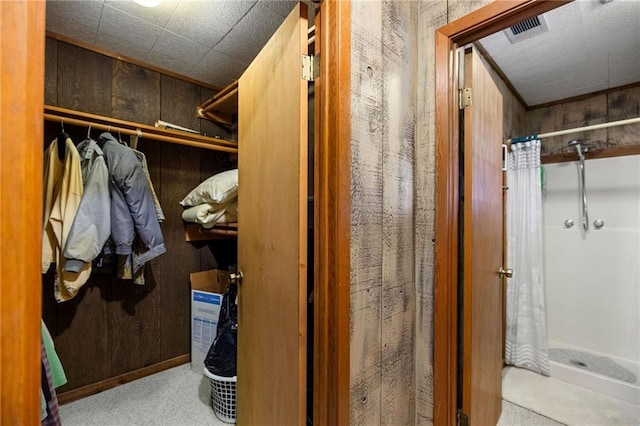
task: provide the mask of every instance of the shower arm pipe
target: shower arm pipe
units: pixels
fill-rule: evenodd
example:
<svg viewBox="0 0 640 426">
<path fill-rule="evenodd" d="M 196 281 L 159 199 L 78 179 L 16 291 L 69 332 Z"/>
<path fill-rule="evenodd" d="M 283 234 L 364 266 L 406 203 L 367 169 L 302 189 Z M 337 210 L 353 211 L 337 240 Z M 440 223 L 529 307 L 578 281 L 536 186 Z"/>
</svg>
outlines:
<svg viewBox="0 0 640 426">
<path fill-rule="evenodd" d="M 599 124 L 592 125 L 576 128 L 557 131 L 545 133 L 534 135 L 532 135 L 536 137 L 528 138 L 530 137 L 508 139 L 508 142 L 516 143 L 520 142 L 524 142 L 527 140 L 544 138 L 564 135 L 606 128 L 632 124 L 640 123 L 640 117 L 636 117 L 638 118 L 634 118 Z"/>
</svg>

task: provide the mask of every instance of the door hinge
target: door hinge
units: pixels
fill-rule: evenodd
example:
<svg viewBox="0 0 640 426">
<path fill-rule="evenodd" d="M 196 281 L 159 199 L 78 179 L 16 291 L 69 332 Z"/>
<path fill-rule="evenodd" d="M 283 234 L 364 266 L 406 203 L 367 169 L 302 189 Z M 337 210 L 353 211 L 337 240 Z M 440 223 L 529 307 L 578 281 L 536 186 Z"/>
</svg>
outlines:
<svg viewBox="0 0 640 426">
<path fill-rule="evenodd" d="M 469 426 L 469 419 L 467 414 L 465 413 L 460 409 L 458 409 L 457 412 L 457 426 Z"/>
<path fill-rule="evenodd" d="M 465 89 L 460 89 L 459 94 L 459 109 L 464 109 L 471 106 L 472 98 L 472 92 L 471 88 L 463 88 Z"/>
<path fill-rule="evenodd" d="M 302 55 L 302 79 L 309 81 L 313 81 L 320 76 L 320 61 L 318 55 Z"/>
</svg>

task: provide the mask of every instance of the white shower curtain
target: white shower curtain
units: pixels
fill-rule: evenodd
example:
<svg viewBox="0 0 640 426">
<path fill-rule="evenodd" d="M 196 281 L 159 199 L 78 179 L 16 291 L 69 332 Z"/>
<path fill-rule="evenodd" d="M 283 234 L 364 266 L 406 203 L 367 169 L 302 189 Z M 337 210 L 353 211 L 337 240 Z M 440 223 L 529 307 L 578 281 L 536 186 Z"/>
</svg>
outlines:
<svg viewBox="0 0 640 426">
<path fill-rule="evenodd" d="M 507 299 L 505 364 L 526 368 L 546 376 L 550 375 L 549 366 L 544 284 L 543 263 L 541 175 L 540 160 L 540 140 L 512 144 L 507 177 L 508 181 L 507 210 L 507 266 L 513 270 L 513 277 L 507 280 Z"/>
</svg>

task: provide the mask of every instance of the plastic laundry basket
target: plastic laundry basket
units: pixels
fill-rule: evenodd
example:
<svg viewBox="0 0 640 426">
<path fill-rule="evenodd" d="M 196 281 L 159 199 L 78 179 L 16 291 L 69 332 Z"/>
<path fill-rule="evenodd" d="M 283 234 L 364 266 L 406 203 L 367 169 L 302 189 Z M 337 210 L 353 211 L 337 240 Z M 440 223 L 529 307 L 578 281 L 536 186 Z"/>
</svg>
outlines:
<svg viewBox="0 0 640 426">
<path fill-rule="evenodd" d="M 211 390 L 211 401 L 212 407 L 217 417 L 222 421 L 228 423 L 236 423 L 236 386 L 237 376 L 227 377 L 218 376 L 209 372 L 205 366 L 204 371 L 205 376 L 209 378 Z"/>
</svg>

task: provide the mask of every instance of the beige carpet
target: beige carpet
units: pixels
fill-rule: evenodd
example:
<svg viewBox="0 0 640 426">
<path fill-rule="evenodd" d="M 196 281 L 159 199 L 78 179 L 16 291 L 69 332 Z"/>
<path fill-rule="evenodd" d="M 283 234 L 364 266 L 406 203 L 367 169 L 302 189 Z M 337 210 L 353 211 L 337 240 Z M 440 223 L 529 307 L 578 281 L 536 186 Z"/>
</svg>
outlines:
<svg viewBox="0 0 640 426">
<path fill-rule="evenodd" d="M 512 403 L 530 410 L 561 423 L 571 426 L 602 426 L 625 425 L 640 425 L 640 406 L 604 396 L 592 391 L 575 386 L 522 369 L 516 368 L 509 368 L 503 379 L 503 398 Z"/>
</svg>

